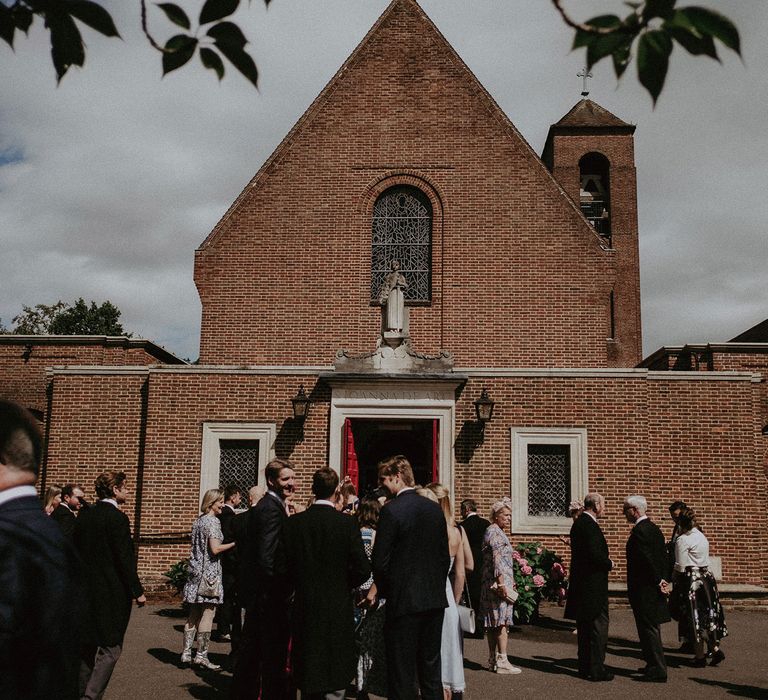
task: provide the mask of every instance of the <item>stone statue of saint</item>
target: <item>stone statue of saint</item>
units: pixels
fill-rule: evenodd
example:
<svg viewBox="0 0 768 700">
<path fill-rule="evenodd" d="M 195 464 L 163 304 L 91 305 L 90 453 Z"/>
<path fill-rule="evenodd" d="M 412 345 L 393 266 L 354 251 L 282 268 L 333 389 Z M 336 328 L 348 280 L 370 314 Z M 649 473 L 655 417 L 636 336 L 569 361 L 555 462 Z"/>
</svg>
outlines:
<svg viewBox="0 0 768 700">
<path fill-rule="evenodd" d="M 383 319 L 384 332 L 402 332 L 406 325 L 405 314 L 404 291 L 408 286 L 404 276 L 400 271 L 399 261 L 394 260 L 391 264 L 391 271 L 384 279 L 379 297 L 379 304 L 386 307 Z"/>
</svg>

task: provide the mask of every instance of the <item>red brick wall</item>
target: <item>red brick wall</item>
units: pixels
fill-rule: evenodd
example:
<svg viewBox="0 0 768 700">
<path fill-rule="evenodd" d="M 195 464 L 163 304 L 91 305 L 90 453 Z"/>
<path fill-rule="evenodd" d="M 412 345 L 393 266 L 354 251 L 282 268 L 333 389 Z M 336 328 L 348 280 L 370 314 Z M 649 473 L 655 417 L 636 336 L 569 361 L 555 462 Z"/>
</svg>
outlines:
<svg viewBox="0 0 768 700">
<path fill-rule="evenodd" d="M 460 362 L 471 366 L 607 366 L 608 300 L 613 283 L 615 254 L 601 250 L 597 237 L 560 190 L 546 169 L 428 21 L 407 3 L 395 7 L 313 106 L 196 255 L 195 278 L 202 303 L 201 363 L 210 364 L 329 364 L 340 347 L 356 351 L 371 350 L 379 329 L 379 309 L 370 306 L 371 212 L 376 195 L 386 185 L 405 181 L 418 184 L 432 198 L 434 211 L 432 304 L 411 308 L 411 333 L 420 352 L 449 348 Z"/>
<path fill-rule="evenodd" d="M 474 497 L 484 514 L 496 498 L 510 493 L 510 427 L 576 427 L 588 429 L 589 487 L 606 495 L 608 509 L 603 525 L 617 569 L 612 578 L 621 582 L 625 573 L 623 549 L 629 529 L 620 511 L 624 496 L 639 492 L 649 498 L 651 516 L 669 535 L 667 505 L 680 497 L 698 509 L 714 555 L 723 556 L 723 577 L 730 583 L 768 584 L 763 553 L 768 547 L 768 525 L 762 504 L 767 484 L 760 460 L 759 385 L 746 381 L 703 381 L 692 378 L 674 379 L 639 373 L 624 376 L 584 377 L 471 377 L 456 404 L 455 498 Z M 277 424 L 276 455 L 294 460 L 298 470 L 300 504 L 308 497 L 311 472 L 328 462 L 329 390 L 307 375 L 263 375 L 252 373 L 214 373 L 191 369 L 181 372 L 153 371 L 148 374 L 148 417 L 144 463 L 140 566 L 144 578 L 155 578 L 189 551 L 184 536 L 197 514 L 203 422 L 268 422 Z M 55 376 L 52 433 L 47 479 L 63 481 L 71 477 L 89 484 L 101 467 L 123 467 L 129 474 L 131 492 L 135 494 L 141 420 L 141 386 L 146 376 Z M 496 402 L 493 421 L 486 427 L 484 440 L 473 448 L 474 402 L 484 385 Z M 291 420 L 290 398 L 302 382 L 314 398 L 310 414 L 302 432 Z M 513 533 L 514 541 L 540 540 L 564 556 L 567 548 L 555 537 L 538 537 Z M 133 521 L 133 502 L 126 509 Z"/>
</svg>

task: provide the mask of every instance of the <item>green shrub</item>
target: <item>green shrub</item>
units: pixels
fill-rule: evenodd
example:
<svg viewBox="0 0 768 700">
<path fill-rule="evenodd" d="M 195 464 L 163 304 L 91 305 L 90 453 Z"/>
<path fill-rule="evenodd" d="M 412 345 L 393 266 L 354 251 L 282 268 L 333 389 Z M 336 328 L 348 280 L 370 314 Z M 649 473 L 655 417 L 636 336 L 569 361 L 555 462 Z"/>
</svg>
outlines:
<svg viewBox="0 0 768 700">
<path fill-rule="evenodd" d="M 170 569 L 163 574 L 176 589 L 177 593 L 181 593 L 188 578 L 189 563 L 188 559 L 182 559 L 171 566 Z"/>
</svg>

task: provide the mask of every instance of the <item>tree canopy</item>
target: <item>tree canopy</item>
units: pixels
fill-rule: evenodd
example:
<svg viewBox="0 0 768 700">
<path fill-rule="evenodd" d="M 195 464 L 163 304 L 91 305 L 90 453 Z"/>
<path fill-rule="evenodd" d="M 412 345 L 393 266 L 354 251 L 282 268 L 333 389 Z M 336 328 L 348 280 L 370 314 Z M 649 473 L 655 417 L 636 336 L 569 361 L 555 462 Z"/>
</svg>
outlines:
<svg viewBox="0 0 768 700">
<path fill-rule="evenodd" d="M 130 337 L 131 333 L 126 333 L 118 320 L 121 314 L 120 310 L 108 300 L 98 305 L 93 301 L 88 304 L 80 297 L 72 305 L 60 300 L 50 305 L 38 304 L 33 307 L 23 306 L 23 312 L 13 318 L 14 327 L 11 333 L 23 335 L 101 335 Z"/>
<path fill-rule="evenodd" d="M 618 80 L 623 76 L 632 59 L 636 59 L 638 80 L 646 88 L 655 104 L 664 86 L 671 52 L 676 44 L 695 56 L 705 56 L 719 61 L 715 41 L 741 55 L 739 31 L 728 18 L 713 10 L 697 6 L 677 7 L 677 0 L 640 0 L 624 2 L 631 10 L 624 19 L 612 14 L 600 15 L 583 22 L 576 21 L 565 11 L 561 0 L 551 0 L 553 7 L 575 32 L 573 49 L 586 48 L 586 70 L 605 58 L 611 57 Z M 201 7 L 196 23 L 177 3 L 163 2 L 154 4 L 165 20 L 181 30 L 161 45 L 149 29 L 147 0 L 138 0 L 139 21 L 149 44 L 161 54 L 162 74 L 167 74 L 184 66 L 196 55 L 203 66 L 214 72 L 220 81 L 225 75 L 225 60 L 257 88 L 258 84 L 258 67 L 245 49 L 248 41 L 240 27 L 228 18 L 238 9 L 241 0 L 200 0 Z M 62 79 L 71 66 L 84 66 L 86 52 L 79 25 L 84 25 L 108 37 L 121 37 L 109 12 L 97 0 L 0 0 L 0 37 L 13 47 L 17 31 L 27 34 L 34 20 L 42 21 L 50 36 L 51 55 L 58 82 Z M 271 0 L 262 0 L 268 6 Z"/>
</svg>

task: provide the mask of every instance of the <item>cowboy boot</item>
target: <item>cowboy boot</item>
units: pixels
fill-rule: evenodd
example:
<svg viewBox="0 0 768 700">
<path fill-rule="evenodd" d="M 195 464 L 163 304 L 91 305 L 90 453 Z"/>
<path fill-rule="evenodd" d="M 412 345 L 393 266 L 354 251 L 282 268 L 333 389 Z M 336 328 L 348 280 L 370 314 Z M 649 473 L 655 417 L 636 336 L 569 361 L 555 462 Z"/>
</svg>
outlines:
<svg viewBox="0 0 768 700">
<path fill-rule="evenodd" d="M 495 672 L 498 674 L 517 674 L 521 673 L 521 669 L 512 665 L 505 654 L 496 653 L 496 667 Z"/>
<path fill-rule="evenodd" d="M 192 648 L 194 641 L 196 632 L 196 628 L 185 625 L 183 633 L 184 637 L 184 645 L 181 657 L 181 663 L 188 664 L 192 662 Z"/>
<path fill-rule="evenodd" d="M 210 632 L 202 633 L 197 635 L 197 651 L 194 660 L 194 664 L 213 671 L 217 671 L 221 670 L 221 666 L 213 663 L 208 659 L 208 648 L 210 640 Z"/>
</svg>

